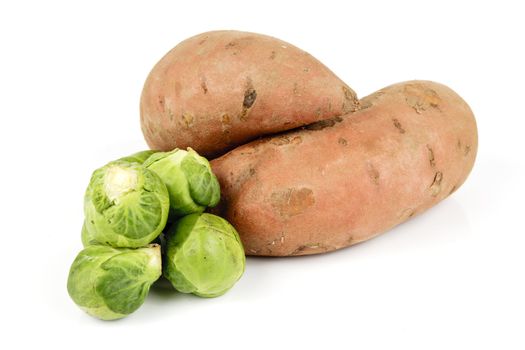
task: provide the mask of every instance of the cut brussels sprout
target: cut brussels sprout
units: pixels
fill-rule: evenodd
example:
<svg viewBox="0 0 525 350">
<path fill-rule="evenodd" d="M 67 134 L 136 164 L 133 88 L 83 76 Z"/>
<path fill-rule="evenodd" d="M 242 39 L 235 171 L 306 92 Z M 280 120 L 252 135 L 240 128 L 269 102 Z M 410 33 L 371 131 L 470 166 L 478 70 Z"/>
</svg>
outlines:
<svg viewBox="0 0 525 350">
<path fill-rule="evenodd" d="M 237 232 L 227 221 L 215 215 L 205 213 L 185 216 L 173 225 L 167 233 L 167 246 L 165 250 L 163 274 L 179 292 L 190 293 L 203 297 L 215 297 L 223 294 L 230 289 L 243 274 L 245 267 L 245 256 L 243 247 Z"/>
<path fill-rule="evenodd" d="M 125 317 L 139 308 L 145 300 L 151 286 L 161 275 L 162 268 L 160 246 L 155 243 L 147 247 L 135 249 L 123 248 L 116 248 L 99 245 L 93 245 L 86 248 L 78 254 L 70 269 L 67 285 L 68 293 L 75 303 L 90 315 L 103 320 L 111 320 Z"/>
<path fill-rule="evenodd" d="M 170 205 L 170 213 L 172 218 L 189 214 L 203 212 L 206 207 L 213 207 L 219 202 L 220 196 L 220 189 L 218 181 L 212 171 L 209 163 L 205 158 L 200 156 L 189 147 L 187 151 L 178 149 L 168 152 L 158 152 L 154 154 L 144 162 L 144 166 L 158 174 L 166 185 L 169 193 Z"/>
<path fill-rule="evenodd" d="M 125 157 L 119 159 L 120 161 L 135 162 L 141 164 L 143 164 L 147 158 L 148 158 L 155 153 L 155 151 L 149 150 L 144 150 L 146 151 L 141 151 Z"/>
<path fill-rule="evenodd" d="M 116 247 L 141 247 L 153 241 L 165 227 L 169 210 L 169 196 L 166 187 L 160 178 L 153 172 L 134 162 L 128 162 L 118 160 L 94 171 L 85 194 L 84 205 L 86 235 L 86 242 L 95 241 Z"/>
</svg>

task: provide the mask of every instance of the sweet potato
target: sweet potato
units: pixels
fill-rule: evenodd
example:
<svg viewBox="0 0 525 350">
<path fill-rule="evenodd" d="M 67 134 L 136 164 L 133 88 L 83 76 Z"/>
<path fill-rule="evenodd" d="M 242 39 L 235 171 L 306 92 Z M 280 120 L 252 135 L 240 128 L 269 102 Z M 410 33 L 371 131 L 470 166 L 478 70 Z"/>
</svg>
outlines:
<svg viewBox="0 0 525 350">
<path fill-rule="evenodd" d="M 469 107 L 455 92 L 443 85 L 426 81 L 411 81 L 387 87 L 361 100 L 361 109 L 357 112 L 315 123 L 305 128 L 256 141 L 237 148 L 212 162 L 212 167 L 220 182 L 223 196 L 217 212 L 233 224 L 241 236 L 247 254 L 273 256 L 303 255 L 321 253 L 352 245 L 371 238 L 428 209 L 458 189 L 465 180 L 473 165 L 477 150 L 477 131 L 475 119 Z"/>
<path fill-rule="evenodd" d="M 295 128 L 355 110 L 357 103 L 355 93 L 326 67 L 309 54 L 283 41 L 263 35 L 234 31 L 216 31 L 201 34 L 183 41 L 170 51 L 157 63 L 146 80 L 141 97 L 141 127 L 148 145 L 153 149 L 164 150 L 191 147 L 201 154 L 209 157 L 222 154 L 238 145 L 261 136 Z"/>
</svg>

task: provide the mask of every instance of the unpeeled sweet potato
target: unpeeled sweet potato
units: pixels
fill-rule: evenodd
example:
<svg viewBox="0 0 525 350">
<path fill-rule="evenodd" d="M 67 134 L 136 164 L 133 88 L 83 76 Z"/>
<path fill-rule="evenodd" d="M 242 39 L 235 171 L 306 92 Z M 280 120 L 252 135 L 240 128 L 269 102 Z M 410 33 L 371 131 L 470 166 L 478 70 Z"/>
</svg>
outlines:
<svg viewBox="0 0 525 350">
<path fill-rule="evenodd" d="M 436 204 L 459 188 L 471 170 L 477 151 L 477 132 L 475 119 L 469 107 L 454 91 L 443 85 L 426 81 L 411 81 L 387 87 L 361 100 L 361 109 L 355 113 L 318 122 L 302 129 L 248 143 L 212 161 L 212 167 L 221 184 L 222 201 L 216 211 L 234 225 L 241 237 L 247 254 L 273 256 L 303 255 L 327 252 L 369 239 L 399 224 Z"/>
<path fill-rule="evenodd" d="M 356 109 L 357 101 L 355 93 L 326 67 L 309 54 L 283 41 L 265 35 L 235 31 L 215 31 L 198 35 L 183 41 L 165 55 L 155 66 L 147 78 L 142 92 L 140 109 L 142 131 L 149 146 L 153 149 L 164 150 L 191 147 L 199 153 L 208 157 L 220 155 L 233 148 L 263 135 L 272 134 L 350 112 Z"/>
</svg>

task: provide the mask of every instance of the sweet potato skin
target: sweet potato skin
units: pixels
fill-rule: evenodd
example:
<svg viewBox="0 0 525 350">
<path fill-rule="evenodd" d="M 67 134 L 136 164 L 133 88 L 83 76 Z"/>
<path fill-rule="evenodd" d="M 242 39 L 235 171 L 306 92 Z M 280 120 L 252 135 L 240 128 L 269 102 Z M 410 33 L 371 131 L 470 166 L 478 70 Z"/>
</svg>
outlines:
<svg viewBox="0 0 525 350">
<path fill-rule="evenodd" d="M 167 150 L 190 147 L 207 157 L 223 154 L 228 150 L 261 136 L 291 129 L 330 117 L 344 114 L 355 110 L 358 102 L 355 93 L 324 65 L 307 53 L 283 41 L 265 35 L 235 31 L 215 31 L 198 35 L 183 41 L 165 55 L 156 65 L 150 73 L 143 88 L 140 107 L 142 130 L 150 149 Z"/>
<path fill-rule="evenodd" d="M 361 100 L 361 110 L 349 115 L 317 123 L 303 129 L 259 140 L 239 147 L 210 163 L 221 184 L 222 201 L 216 211 L 235 226 L 241 236 L 247 254 L 269 256 L 305 255 L 327 252 L 367 240 L 395 226 L 435 205 L 460 187 L 472 169 L 477 151 L 477 131 L 475 119 L 469 107 L 454 91 L 443 85 L 427 81 L 411 81 L 387 87 Z"/>
</svg>

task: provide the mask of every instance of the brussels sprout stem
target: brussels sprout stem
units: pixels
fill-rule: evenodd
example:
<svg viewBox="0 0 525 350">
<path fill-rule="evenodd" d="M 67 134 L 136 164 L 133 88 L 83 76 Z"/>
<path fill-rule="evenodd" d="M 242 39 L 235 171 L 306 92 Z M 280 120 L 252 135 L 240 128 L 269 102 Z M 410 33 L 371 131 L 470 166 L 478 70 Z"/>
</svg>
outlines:
<svg viewBox="0 0 525 350">
<path fill-rule="evenodd" d="M 149 256 L 150 254 L 149 266 L 153 268 L 163 265 L 161 263 L 161 247 L 160 245 L 156 243 L 152 243 L 147 246 L 149 248 L 155 248 L 153 249 L 146 249 L 144 250 Z"/>
<path fill-rule="evenodd" d="M 138 179 L 137 173 L 133 170 L 124 168 L 117 165 L 108 168 L 107 172 L 104 179 L 104 188 L 108 198 L 112 201 L 115 201 L 123 195 L 135 189 L 137 185 Z"/>
</svg>

